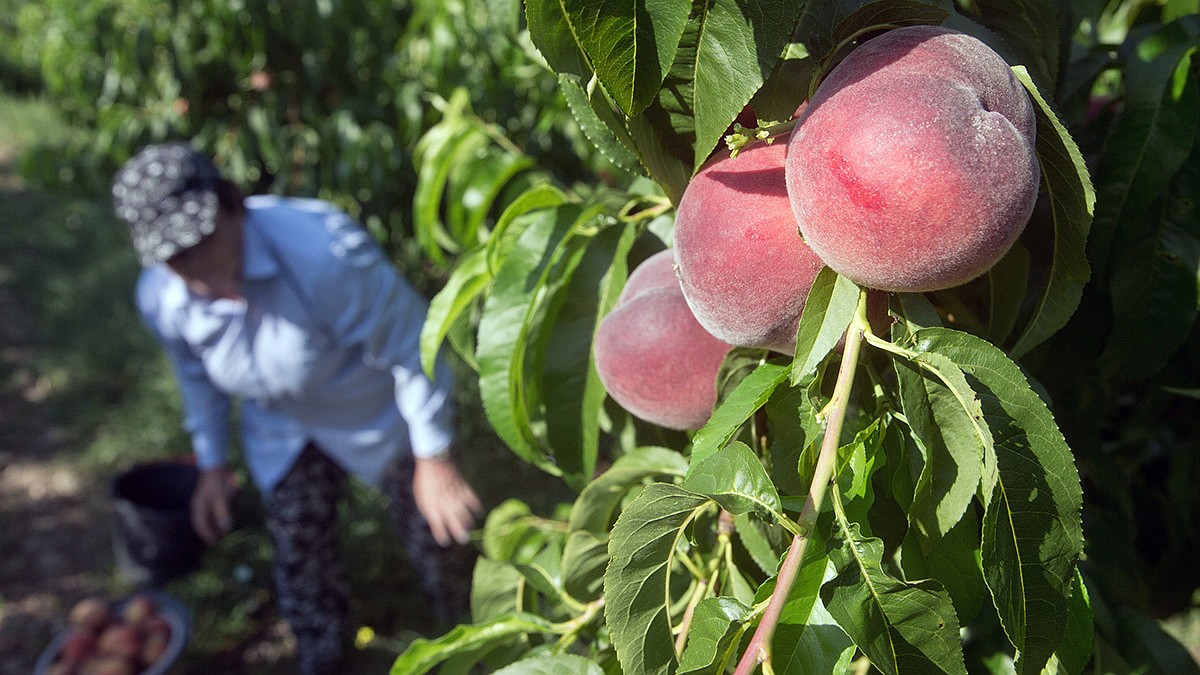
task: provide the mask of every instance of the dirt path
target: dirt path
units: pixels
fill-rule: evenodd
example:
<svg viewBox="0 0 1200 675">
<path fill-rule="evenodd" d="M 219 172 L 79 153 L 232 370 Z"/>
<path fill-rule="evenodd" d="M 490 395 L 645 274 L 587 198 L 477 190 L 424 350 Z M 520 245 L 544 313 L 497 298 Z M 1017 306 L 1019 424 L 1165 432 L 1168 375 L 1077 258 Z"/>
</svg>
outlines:
<svg viewBox="0 0 1200 675">
<path fill-rule="evenodd" d="M 8 271 L 0 266 L 0 375 L 0 552 L 0 675 L 29 675 L 39 652 L 62 625 L 64 610 L 86 595 L 100 591 L 109 578 L 112 561 L 108 506 L 102 489 L 94 480 L 55 459 L 63 434 L 51 424 L 45 405 L 50 386 L 35 370 L 36 331 L 31 310 L 14 289 Z M 0 146 L 0 192 L 19 195 L 23 189 L 11 171 L 11 150 Z"/>
</svg>

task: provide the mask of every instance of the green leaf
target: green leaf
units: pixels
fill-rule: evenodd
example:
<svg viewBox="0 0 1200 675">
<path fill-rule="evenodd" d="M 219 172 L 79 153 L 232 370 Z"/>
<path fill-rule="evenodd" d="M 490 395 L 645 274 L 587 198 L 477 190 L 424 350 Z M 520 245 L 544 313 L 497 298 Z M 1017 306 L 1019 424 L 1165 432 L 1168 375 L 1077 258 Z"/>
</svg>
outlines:
<svg viewBox="0 0 1200 675">
<path fill-rule="evenodd" d="M 677 549 L 689 523 L 711 503 L 708 499 L 667 484 L 655 483 L 648 486 L 621 514 L 613 528 L 609 546 L 610 562 L 604 581 L 606 622 L 611 633 L 611 639 L 624 672 L 651 675 L 673 673 L 677 667 L 669 610 L 674 600 L 669 595 L 669 580 Z"/>
<path fill-rule="evenodd" d="M 547 446 L 552 449 L 555 463 L 568 485 L 580 490 L 594 473 L 599 447 L 599 418 L 607 394 L 595 371 L 592 344 L 599 322 L 616 302 L 625 278 L 624 261 L 638 233 L 636 225 L 627 225 L 607 228 L 595 236 L 582 251 L 579 263 L 569 275 L 565 287 L 555 294 L 555 310 L 548 312 L 544 322 L 552 327 L 546 340 L 545 357 L 540 366 L 541 387 L 544 397 Z"/>
<path fill-rule="evenodd" d="M 701 4 L 692 20 L 701 23 L 699 39 L 695 43 L 692 80 L 693 109 L 695 113 L 695 157 L 693 169 L 697 169 L 717 145 L 729 126 L 766 80 L 784 48 L 802 7 L 802 3 L 754 3 L 741 0 L 712 0 Z"/>
<path fill-rule="evenodd" d="M 833 673 L 845 673 L 850 660 L 856 652 L 854 644 L 830 614 L 821 598 L 820 591 L 823 582 L 833 577 L 835 571 L 821 546 L 822 542 L 814 539 L 810 543 L 807 553 L 781 613 L 772 644 L 772 659 L 777 675 L 827 675 Z M 773 581 L 763 585 L 763 591 L 773 591 Z"/>
<path fill-rule="evenodd" d="M 735 441 L 720 451 L 698 462 L 693 462 L 682 484 L 683 489 L 707 496 L 735 515 L 754 511 L 778 521 L 782 518 L 782 506 L 777 492 L 759 458 L 743 442 Z"/>
<path fill-rule="evenodd" d="M 987 320 L 985 336 L 992 344 L 1003 345 L 1015 328 L 1025 296 L 1031 265 L 1029 252 L 1018 240 L 1004 257 L 983 276 L 987 294 Z"/>
<path fill-rule="evenodd" d="M 840 518 L 829 544 L 829 556 L 838 574 L 821 588 L 821 595 L 831 615 L 878 669 L 887 675 L 940 672 L 966 675 L 959 634 L 959 626 L 950 597 L 938 583 L 933 581 L 906 582 L 890 577 L 882 568 L 882 542 L 876 538 L 861 538 L 858 525 Z"/>
<path fill-rule="evenodd" d="M 969 513 L 945 534 L 935 538 L 926 537 L 916 528 L 910 529 L 903 540 L 901 551 L 901 564 L 905 577 L 909 579 L 934 579 L 941 583 L 949 594 L 961 623 L 965 625 L 973 621 L 980 611 L 987 591 L 979 558 L 980 528 L 977 515 Z"/>
<path fill-rule="evenodd" d="M 994 462 L 988 461 L 992 454 L 992 437 L 984 418 L 982 407 L 961 369 L 943 354 L 921 352 L 909 361 L 895 360 L 905 419 L 923 449 L 924 461 L 914 486 L 913 501 L 909 511 L 910 522 L 928 538 L 935 539 L 946 533 L 958 523 L 975 497 L 982 481 L 989 487 L 994 481 Z"/>
<path fill-rule="evenodd" d="M 1122 229 L 1138 222 L 1188 156 L 1189 145 L 1179 143 L 1184 129 L 1196 127 L 1195 115 L 1176 105 L 1171 89 L 1178 66 L 1200 42 L 1200 18 L 1188 16 L 1162 27 L 1139 43 L 1130 55 L 1125 80 L 1124 106 L 1107 141 L 1103 161 L 1097 172 L 1097 197 L 1094 234 L 1089 244 L 1089 253 L 1098 275 L 1104 277 L 1115 251 L 1120 251 Z"/>
<path fill-rule="evenodd" d="M 549 656 L 537 656 L 519 661 L 496 671 L 493 675 L 604 675 L 604 670 L 597 664 L 583 657 L 574 655 L 553 655 Z"/>
<path fill-rule="evenodd" d="M 572 114 L 585 136 L 600 153 L 617 167 L 634 174 L 639 173 L 641 168 L 632 139 L 622 120 L 615 115 L 599 87 L 594 88 L 594 92 L 590 95 L 580 82 L 579 78 L 564 74 L 559 76 L 559 85 Z"/>
<path fill-rule="evenodd" d="M 770 536 L 781 532 L 780 528 L 769 526 L 758 519 L 748 514 L 740 514 L 734 517 L 735 530 L 741 543 L 754 561 L 765 574 L 772 575 L 777 574 L 783 542 L 775 541 L 781 537 Z"/>
<path fill-rule="evenodd" d="M 450 189 L 445 199 L 445 218 L 456 244 L 467 251 L 474 248 L 488 237 L 484 226 L 495 202 L 506 186 L 518 176 L 537 167 L 532 158 L 492 146 L 477 149 L 472 155 L 462 156 L 450 175 Z"/>
<path fill-rule="evenodd" d="M 677 477 L 681 478 L 686 474 L 689 465 L 686 459 L 676 451 L 657 447 L 648 446 L 638 448 L 618 458 L 610 468 L 586 486 L 574 503 L 568 521 L 570 530 L 585 530 L 598 534 L 607 533 L 618 506 L 631 487 L 651 478 Z"/>
<path fill-rule="evenodd" d="M 738 383 L 719 405 L 704 426 L 693 435 L 691 454 L 693 463 L 702 461 L 725 446 L 747 420 L 764 405 L 776 387 L 786 379 L 787 367 L 764 362 Z"/>
<path fill-rule="evenodd" d="M 476 249 L 460 258 L 445 285 L 431 300 L 420 338 L 422 366 L 427 376 L 432 377 L 437 356 L 442 344 L 455 322 L 469 309 L 491 280 L 488 270 L 485 249 Z"/>
<path fill-rule="evenodd" d="M 567 196 L 558 188 L 550 184 L 537 184 L 524 191 L 505 208 L 497 222 L 487 243 L 487 252 L 488 268 L 493 276 L 497 273 L 523 229 L 513 223 L 529 223 L 533 217 L 526 217 L 537 211 L 554 208 L 568 203 Z"/>
<path fill-rule="evenodd" d="M 553 626 L 549 621 L 532 614 L 519 613 L 503 616 L 481 624 L 457 626 L 441 637 L 434 640 L 417 639 L 395 660 L 389 672 L 393 675 L 423 675 L 444 661 L 456 655 L 482 649 L 492 645 L 500 645 L 514 637 L 525 634 L 539 634 L 553 631 Z"/>
<path fill-rule="evenodd" d="M 539 441 L 532 428 L 528 387 L 532 383 L 526 368 L 527 350 L 538 329 L 538 309 L 543 301 L 556 266 L 571 249 L 573 233 L 591 222 L 597 212 L 572 205 L 531 213 L 531 221 L 505 259 L 496 275 L 480 321 L 477 357 L 480 368 L 480 395 L 488 418 L 496 432 L 519 457 L 554 475 L 560 475 L 562 471 Z"/>
<path fill-rule="evenodd" d="M 445 261 L 443 249 L 453 252 L 460 250 L 459 244 L 447 230 L 441 218 L 442 198 L 453 171 L 465 158 L 482 149 L 491 141 L 473 120 L 462 115 L 467 102 L 456 93 L 443 121 L 429 130 L 419 141 L 415 154 L 415 160 L 419 168 L 417 184 L 413 198 L 413 225 L 418 241 L 429 258 L 440 265 Z"/>
<path fill-rule="evenodd" d="M 985 504 L 982 545 L 983 570 L 1005 632 L 1018 651 L 1017 673 L 1038 673 L 1063 639 L 1076 563 L 1082 552 L 1082 491 L 1073 456 L 1045 403 L 1033 390 L 1018 366 L 998 349 L 977 337 L 940 328 L 918 330 L 913 337 L 919 351 L 943 354 L 964 371 L 978 395 L 993 439 L 997 478 L 990 489 L 985 478 L 981 496 Z"/>
<path fill-rule="evenodd" d="M 568 536 L 563 551 L 561 564 L 564 590 L 573 598 L 582 602 L 589 602 L 597 599 L 602 595 L 603 575 L 608 562 L 607 540 L 585 530 L 574 530 Z"/>
<path fill-rule="evenodd" d="M 804 48 L 789 49 L 777 63 L 767 80 L 750 101 L 750 105 L 760 121 L 784 121 L 790 119 L 802 102 L 808 99 L 817 65 L 814 59 L 810 57 Z"/>
<path fill-rule="evenodd" d="M 477 558 L 472 578 L 470 602 L 472 620 L 476 623 L 482 623 L 520 610 L 520 594 L 523 587 L 523 577 L 511 564 L 481 556 Z"/>
<path fill-rule="evenodd" d="M 795 356 L 789 380 L 794 385 L 810 377 L 843 337 L 854 316 L 859 300 L 860 290 L 854 283 L 827 267 L 823 267 L 814 280 L 802 312 L 798 328 Z"/>
<path fill-rule="evenodd" d="M 1071 598 L 1068 608 L 1067 626 L 1061 644 L 1049 660 L 1041 675 L 1080 675 L 1091 659 L 1094 636 L 1093 616 L 1088 591 L 1081 574 L 1077 570 L 1073 581 Z"/>
<path fill-rule="evenodd" d="M 516 499 L 508 499 L 488 512 L 483 529 L 482 550 L 487 557 L 497 560 L 523 559 L 541 549 L 546 540 L 545 534 L 531 523 L 532 513 L 528 504 Z"/>
<path fill-rule="evenodd" d="M 637 0 L 633 2 L 619 2 L 615 0 L 561 0 L 573 36 L 587 55 L 597 76 L 617 105 L 628 115 L 637 114 L 652 101 L 671 66 L 691 10 L 691 0 Z"/>
<path fill-rule="evenodd" d="M 1077 145 L 1024 69 L 1018 66 L 1011 69 L 1030 94 L 1037 120 L 1036 148 L 1042 176 L 1042 188 L 1049 198 L 1052 248 L 1048 280 L 1038 295 L 1033 313 L 1023 331 L 1009 351 L 1013 358 L 1019 358 L 1047 339 L 1065 325 L 1079 304 L 1083 288 L 1090 276 L 1086 247 L 1096 198 L 1085 163 Z"/>
<path fill-rule="evenodd" d="M 680 658 L 678 675 L 696 675 L 725 672 L 728 665 L 736 659 L 740 642 L 749 625 L 750 609 L 731 597 L 710 597 L 703 600 L 696 606 L 686 642 Z"/>
<path fill-rule="evenodd" d="M 923 2 L 919 0 L 877 0 L 872 2 L 861 0 L 814 0 L 806 3 L 796 34 L 800 42 L 806 45 L 810 54 L 821 62 L 823 70 L 828 71 L 840 50 L 865 33 L 882 28 L 897 27 L 909 25 L 940 24 L 948 15 L 952 5 L 946 2 Z"/>
<path fill-rule="evenodd" d="M 562 75 L 572 75 L 584 79 L 590 78 L 592 73 L 588 60 L 581 47 L 566 14 L 563 3 L 558 0 L 525 0 L 526 19 L 530 38 L 551 69 Z"/>
<path fill-rule="evenodd" d="M 1154 202 L 1143 220 L 1124 242 L 1121 256 L 1112 263 L 1110 281 L 1113 327 L 1100 358 L 1101 372 L 1121 380 L 1144 379 L 1160 371 L 1187 340 L 1193 329 L 1200 301 L 1200 207 L 1196 201 L 1200 181 L 1200 142 L 1196 142 L 1189 158 L 1167 187 L 1166 194 Z M 1187 108 L 1194 134 L 1200 115 L 1200 88 L 1195 78 L 1189 78 L 1176 108 Z"/>
</svg>

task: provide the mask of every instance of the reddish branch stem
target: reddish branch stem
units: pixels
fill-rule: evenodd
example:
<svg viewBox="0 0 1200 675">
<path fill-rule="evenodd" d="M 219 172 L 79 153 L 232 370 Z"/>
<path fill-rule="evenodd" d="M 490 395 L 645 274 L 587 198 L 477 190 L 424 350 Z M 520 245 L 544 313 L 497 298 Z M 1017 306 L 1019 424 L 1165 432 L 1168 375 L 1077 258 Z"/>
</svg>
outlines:
<svg viewBox="0 0 1200 675">
<path fill-rule="evenodd" d="M 832 397 L 825 409 L 827 424 L 809 492 L 797 521 L 801 532 L 795 536 L 777 575 L 775 588 L 757 628 L 733 675 L 750 675 L 758 665 L 770 658 L 769 646 L 781 614 L 804 558 L 807 544 L 823 503 L 826 491 L 833 477 L 842 428 L 853 385 L 866 320 L 865 315 L 865 291 L 861 295 L 855 317 L 846 333 L 842 360 Z"/>
</svg>

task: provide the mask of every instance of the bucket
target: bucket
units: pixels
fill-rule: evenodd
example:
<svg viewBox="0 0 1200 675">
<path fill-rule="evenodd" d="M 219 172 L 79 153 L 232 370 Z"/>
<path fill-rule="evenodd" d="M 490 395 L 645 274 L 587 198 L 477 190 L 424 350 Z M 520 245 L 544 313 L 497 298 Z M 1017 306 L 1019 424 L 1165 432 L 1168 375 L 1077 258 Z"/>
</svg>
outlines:
<svg viewBox="0 0 1200 675">
<path fill-rule="evenodd" d="M 159 586 L 199 568 L 205 546 L 190 524 L 189 503 L 200 473 L 195 465 L 179 461 L 162 461 L 136 465 L 115 478 L 111 487 L 115 510 L 114 551 L 118 570 L 139 586 Z"/>
</svg>

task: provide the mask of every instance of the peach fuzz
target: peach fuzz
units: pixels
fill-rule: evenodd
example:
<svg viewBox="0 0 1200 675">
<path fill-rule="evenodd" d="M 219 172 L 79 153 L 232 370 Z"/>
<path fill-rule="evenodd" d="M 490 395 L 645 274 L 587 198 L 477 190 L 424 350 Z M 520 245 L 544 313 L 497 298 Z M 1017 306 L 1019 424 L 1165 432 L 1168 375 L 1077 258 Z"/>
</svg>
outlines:
<svg viewBox="0 0 1200 675">
<path fill-rule="evenodd" d="M 861 45 L 828 74 L 797 122 L 788 145 L 786 162 L 787 188 L 793 211 L 806 242 L 830 267 L 862 286 L 890 291 L 921 292 L 959 286 L 986 271 L 1005 254 L 1026 226 L 1039 190 L 1039 171 L 1035 150 L 1035 118 L 1028 94 L 1001 57 L 976 38 L 938 27 L 916 26 L 892 30 Z"/>
<path fill-rule="evenodd" d="M 678 290 L 679 284 L 674 267 L 675 263 L 674 252 L 670 249 L 665 249 L 648 257 L 631 272 L 617 300 L 617 305 L 628 301 L 645 291 L 668 289 Z"/>
<path fill-rule="evenodd" d="M 708 420 L 716 400 L 716 378 L 725 356 L 732 347 L 705 331 L 695 319 L 676 283 L 672 286 L 649 288 L 634 293 L 603 318 L 598 328 L 594 344 L 595 365 L 602 383 L 616 402 L 635 416 L 664 427 L 681 430 L 699 429 Z"/>
<path fill-rule="evenodd" d="M 734 345 L 772 349 L 789 355 L 794 351 L 797 326 L 812 282 L 824 264 L 800 237 L 787 195 L 784 170 L 787 136 L 776 137 L 772 143 L 755 143 L 731 158 L 727 153 L 707 162 L 690 181 L 678 205 L 675 229 L 675 246 L 678 276 L 687 301 L 700 324 L 717 338 Z"/>
</svg>

